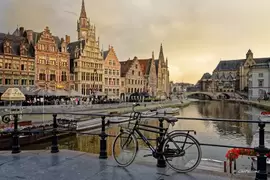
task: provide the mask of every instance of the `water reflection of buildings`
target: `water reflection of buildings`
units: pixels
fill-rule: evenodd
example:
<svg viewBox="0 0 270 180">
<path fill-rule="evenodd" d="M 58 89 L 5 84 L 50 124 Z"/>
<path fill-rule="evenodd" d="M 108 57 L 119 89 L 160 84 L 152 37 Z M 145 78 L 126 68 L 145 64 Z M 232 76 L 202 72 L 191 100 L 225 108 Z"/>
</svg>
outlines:
<svg viewBox="0 0 270 180">
<path fill-rule="evenodd" d="M 100 137 L 96 135 L 79 135 L 75 136 L 72 136 L 64 139 L 59 142 L 59 145 L 61 149 L 67 149 L 79 151 L 86 152 L 94 154 L 99 154 L 100 150 Z M 117 136 L 120 131 L 120 127 L 118 126 L 111 126 L 113 127 L 109 127 L 106 131 L 106 133 L 112 136 Z M 108 137 L 107 140 L 107 150 L 108 156 L 112 156 L 112 148 L 115 137 Z M 158 134 L 153 133 L 145 131 L 140 131 L 149 139 L 156 139 L 158 136 Z M 155 126 L 159 126 L 159 121 L 157 120 L 152 120 L 150 121 L 146 120 L 142 123 Z M 139 147 L 142 148 L 146 147 L 145 143 L 139 139 L 138 144 L 139 142 Z M 151 144 L 155 146 L 155 142 L 151 141 Z M 116 150 L 117 153 L 120 150 Z M 98 133 L 99 131 L 95 132 Z"/>
<path fill-rule="evenodd" d="M 202 102 L 198 104 L 198 110 L 203 117 L 221 118 L 226 119 L 234 119 L 251 120 L 253 119 L 250 114 L 245 113 L 251 110 L 248 106 L 242 104 L 225 102 L 221 102 L 219 101 L 215 102 L 211 101 L 213 102 Z M 240 122 L 212 122 L 213 125 L 220 136 L 226 136 L 230 135 L 239 136 L 245 136 L 247 145 L 251 145 L 253 139 L 253 127 L 254 125 L 248 123 Z M 209 122 L 206 122 L 206 126 L 207 126 Z"/>
</svg>

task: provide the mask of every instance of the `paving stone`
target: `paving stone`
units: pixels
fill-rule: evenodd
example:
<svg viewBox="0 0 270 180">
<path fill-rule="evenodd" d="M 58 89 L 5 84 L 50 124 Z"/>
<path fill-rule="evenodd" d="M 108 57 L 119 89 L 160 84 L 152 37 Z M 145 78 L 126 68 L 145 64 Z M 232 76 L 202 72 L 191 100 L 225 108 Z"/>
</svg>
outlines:
<svg viewBox="0 0 270 180">
<path fill-rule="evenodd" d="M 118 167 L 114 161 L 110 158 L 107 160 L 99 159 L 96 155 L 92 155 L 87 153 L 67 150 L 61 150 L 61 152 L 55 154 L 51 154 L 50 151 L 27 151 L 14 155 L 9 152 L 0 152 L 0 159 L 0 180 L 20 180 L 24 179 L 29 180 L 47 180 L 51 179 L 64 180 L 133 180 L 174 180 L 178 179 L 185 180 L 224 180 L 231 179 L 231 177 L 227 177 L 223 175 L 216 175 L 209 173 L 202 172 L 198 173 L 194 172 L 186 174 L 180 174 L 175 172 L 168 168 L 158 168 L 153 164 L 149 164 L 135 163 L 125 168 Z"/>
</svg>

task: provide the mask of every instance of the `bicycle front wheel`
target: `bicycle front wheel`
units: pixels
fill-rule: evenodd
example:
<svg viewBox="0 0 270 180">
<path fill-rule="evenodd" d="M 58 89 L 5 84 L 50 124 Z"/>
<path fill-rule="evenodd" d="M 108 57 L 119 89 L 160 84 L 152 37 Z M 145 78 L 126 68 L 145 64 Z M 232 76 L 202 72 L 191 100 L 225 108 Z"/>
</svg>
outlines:
<svg viewBox="0 0 270 180">
<path fill-rule="evenodd" d="M 124 131 L 117 135 L 117 136 L 114 141 L 112 153 L 115 160 L 119 166 L 124 167 L 125 167 L 131 164 L 134 160 L 137 154 L 138 148 L 138 143 L 136 137 L 132 134 L 128 132 Z"/>
<path fill-rule="evenodd" d="M 191 171 L 195 169 L 200 163 L 202 155 L 201 149 L 199 144 L 197 140 L 192 136 L 186 133 L 179 133 L 175 132 L 177 133 L 170 134 L 166 140 L 165 140 L 162 151 L 163 152 L 163 156 L 168 165 L 174 170 L 181 173 L 186 173 Z"/>
</svg>

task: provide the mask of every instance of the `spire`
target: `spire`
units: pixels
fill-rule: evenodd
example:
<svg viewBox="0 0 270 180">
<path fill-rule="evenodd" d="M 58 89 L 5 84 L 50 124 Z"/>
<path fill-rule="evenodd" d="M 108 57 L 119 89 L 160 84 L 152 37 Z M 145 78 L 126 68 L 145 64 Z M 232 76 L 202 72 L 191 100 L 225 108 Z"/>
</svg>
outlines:
<svg viewBox="0 0 270 180">
<path fill-rule="evenodd" d="M 250 55 L 252 59 L 253 58 L 253 54 L 251 50 L 250 48 L 246 54 L 246 60 Z"/>
<path fill-rule="evenodd" d="M 84 0 L 82 0 L 81 10 L 80 17 L 81 18 L 87 18 L 86 12 L 85 9 L 85 5 Z"/>
<path fill-rule="evenodd" d="M 162 43 L 161 43 L 159 55 L 159 60 L 163 61 L 164 63 L 164 59 L 163 48 Z"/>
<path fill-rule="evenodd" d="M 160 51 L 161 52 L 163 53 L 163 47 L 161 42 Z"/>
</svg>

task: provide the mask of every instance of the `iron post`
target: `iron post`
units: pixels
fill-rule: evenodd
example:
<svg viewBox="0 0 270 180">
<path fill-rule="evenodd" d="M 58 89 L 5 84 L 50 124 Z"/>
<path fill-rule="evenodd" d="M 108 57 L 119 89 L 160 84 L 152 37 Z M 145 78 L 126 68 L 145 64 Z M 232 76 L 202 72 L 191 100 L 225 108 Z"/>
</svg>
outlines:
<svg viewBox="0 0 270 180">
<path fill-rule="evenodd" d="M 18 114 L 14 114 L 14 128 L 12 142 L 13 142 L 12 145 L 12 154 L 16 154 L 21 152 L 19 142 L 18 126 Z"/>
<path fill-rule="evenodd" d="M 158 155 L 157 160 L 157 167 L 166 167 L 166 163 L 161 153 L 162 153 L 163 141 L 164 136 L 163 131 L 163 129 L 160 129 L 160 133 L 158 138 L 157 141 L 157 149 L 158 153 L 157 157 Z M 163 124 L 164 120 L 163 118 L 159 118 L 159 127 L 162 128 L 163 128 Z"/>
<path fill-rule="evenodd" d="M 100 153 L 99 158 L 102 159 L 107 159 L 107 137 L 108 135 L 106 134 L 105 127 L 106 126 L 105 119 L 107 117 L 103 116 L 102 117 L 102 123 L 101 132 L 99 136 L 100 136 Z"/>
<path fill-rule="evenodd" d="M 53 114 L 53 129 L 52 142 L 51 149 L 51 153 L 58 153 L 59 151 L 58 144 L 57 129 L 58 125 L 57 124 L 57 114 Z"/>
<path fill-rule="evenodd" d="M 265 147 L 265 142 L 264 131 L 265 123 L 263 122 L 259 122 L 259 146 L 255 148 L 255 151 L 258 153 L 257 158 L 257 169 L 256 176 L 255 180 L 267 180 L 267 166 L 266 161 L 267 159 L 266 154 L 267 154 L 269 150 Z"/>
</svg>

